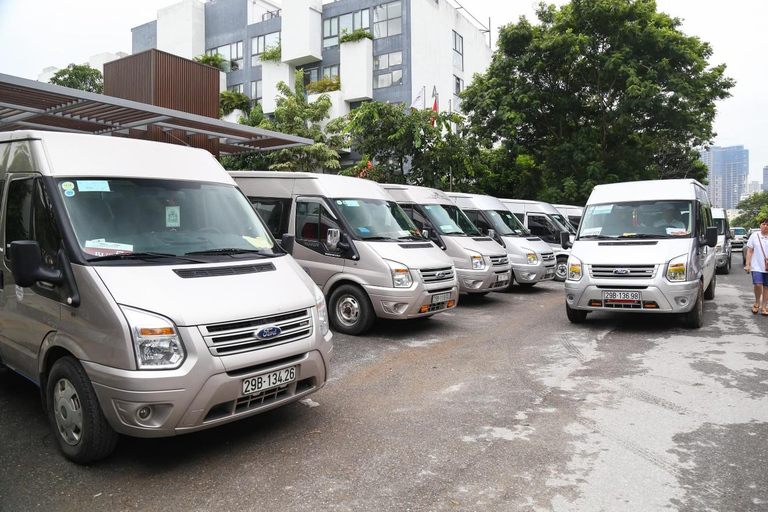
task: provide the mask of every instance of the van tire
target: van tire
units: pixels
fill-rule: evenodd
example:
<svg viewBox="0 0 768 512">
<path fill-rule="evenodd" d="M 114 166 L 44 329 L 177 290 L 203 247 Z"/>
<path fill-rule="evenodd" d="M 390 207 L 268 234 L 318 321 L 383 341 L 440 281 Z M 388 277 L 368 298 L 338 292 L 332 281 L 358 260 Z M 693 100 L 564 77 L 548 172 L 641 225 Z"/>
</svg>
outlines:
<svg viewBox="0 0 768 512">
<path fill-rule="evenodd" d="M 703 325 L 703 305 L 704 295 L 702 290 L 703 286 L 703 282 L 697 295 L 696 302 L 692 310 L 684 314 L 684 323 L 688 328 L 697 329 L 701 328 Z"/>
<path fill-rule="evenodd" d="M 362 334 L 370 329 L 375 319 L 375 312 L 368 296 L 359 286 L 351 284 L 344 284 L 335 289 L 330 298 L 330 305 L 331 311 L 330 320 L 335 330 L 341 333 L 351 335 L 358 335 Z"/>
<path fill-rule="evenodd" d="M 566 302 L 565 306 L 568 319 L 571 323 L 579 324 L 585 322 L 588 312 L 588 311 L 573 309 Z"/>
<path fill-rule="evenodd" d="M 556 259 L 555 275 L 554 280 L 558 282 L 564 282 L 567 277 L 567 266 L 568 256 L 561 256 Z"/>
<path fill-rule="evenodd" d="M 718 267 L 718 272 L 722 274 L 729 274 L 732 264 L 731 259 L 731 255 L 729 254 L 723 267 Z"/>
<path fill-rule="evenodd" d="M 717 282 L 717 273 L 714 273 L 709 285 L 704 292 L 704 299 L 709 300 L 714 300 L 715 296 Z"/>
<path fill-rule="evenodd" d="M 46 393 L 48 416 L 60 449 L 66 458 L 80 464 L 88 464 L 104 458 L 111 454 L 115 447 L 119 437 L 109 424 L 104 416 L 96 394 L 86 372 L 75 358 L 68 356 L 60 359 L 55 362 L 48 376 Z"/>
</svg>

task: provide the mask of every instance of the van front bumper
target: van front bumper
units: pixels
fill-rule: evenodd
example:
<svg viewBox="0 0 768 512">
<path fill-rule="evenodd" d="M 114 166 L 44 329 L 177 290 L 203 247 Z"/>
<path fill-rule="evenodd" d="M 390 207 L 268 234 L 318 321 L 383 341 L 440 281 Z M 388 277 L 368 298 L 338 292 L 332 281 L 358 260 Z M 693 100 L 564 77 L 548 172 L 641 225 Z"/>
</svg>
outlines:
<svg viewBox="0 0 768 512">
<path fill-rule="evenodd" d="M 555 269 L 554 258 L 548 267 L 541 261 L 537 264 L 532 265 L 520 264 L 513 264 L 512 270 L 514 274 L 515 281 L 524 284 L 535 283 L 554 279 L 555 275 Z"/>
<path fill-rule="evenodd" d="M 459 286 L 460 293 L 486 293 L 490 291 L 501 291 L 510 285 L 511 272 L 508 264 L 505 266 L 495 267 L 487 266 L 485 270 L 456 269 Z"/>
<path fill-rule="evenodd" d="M 584 277 L 579 281 L 565 281 L 566 304 L 573 309 L 592 311 L 612 311 L 646 313 L 684 313 L 692 310 L 699 292 L 700 280 L 677 283 L 661 282 L 657 279 L 646 286 L 635 286 L 631 283 L 624 281 L 620 283 L 600 281 L 588 282 L 588 278 Z M 605 291 L 640 292 L 641 300 L 636 302 L 612 302 L 603 299 Z"/>
<path fill-rule="evenodd" d="M 434 284 L 428 289 L 421 285 L 409 289 L 369 286 L 364 287 L 370 298 L 377 317 L 398 320 L 430 316 L 440 312 L 455 308 L 458 303 L 459 292 L 455 279 L 443 284 Z"/>
</svg>

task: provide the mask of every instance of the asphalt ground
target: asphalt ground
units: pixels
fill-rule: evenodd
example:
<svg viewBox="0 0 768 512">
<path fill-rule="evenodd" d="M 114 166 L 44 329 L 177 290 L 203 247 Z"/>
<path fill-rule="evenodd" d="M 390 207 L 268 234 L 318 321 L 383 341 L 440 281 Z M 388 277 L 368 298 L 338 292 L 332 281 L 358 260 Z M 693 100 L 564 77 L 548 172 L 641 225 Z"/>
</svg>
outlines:
<svg viewBox="0 0 768 512">
<path fill-rule="evenodd" d="M 113 456 L 85 468 L 66 461 L 59 453 L 40 404 L 37 387 L 8 370 L 0 374 L 0 510 L 398 510 L 768 510 L 768 317 L 751 315 L 752 291 L 750 278 L 736 265 L 730 275 L 719 275 L 715 300 L 706 302 L 704 328 L 687 330 L 676 316 L 593 312 L 583 325 L 571 325 L 565 316 L 563 284 L 549 283 L 478 298 L 462 296 L 458 309 L 423 320 L 376 323 L 372 332 L 359 338 L 336 334 L 330 382 L 309 400 L 207 431 L 166 439 L 122 438 Z"/>
</svg>

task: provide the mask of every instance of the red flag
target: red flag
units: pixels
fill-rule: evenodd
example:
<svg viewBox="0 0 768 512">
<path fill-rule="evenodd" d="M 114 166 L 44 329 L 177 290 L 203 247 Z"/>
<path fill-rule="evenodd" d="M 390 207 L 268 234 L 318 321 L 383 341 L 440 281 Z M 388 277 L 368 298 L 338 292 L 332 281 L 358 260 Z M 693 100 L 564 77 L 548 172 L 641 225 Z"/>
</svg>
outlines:
<svg viewBox="0 0 768 512">
<path fill-rule="evenodd" d="M 438 106 L 438 101 L 437 97 L 435 97 L 432 110 L 434 111 L 432 112 L 437 112 Z M 431 126 L 434 126 L 435 124 L 435 117 L 430 118 L 430 122 Z"/>
</svg>

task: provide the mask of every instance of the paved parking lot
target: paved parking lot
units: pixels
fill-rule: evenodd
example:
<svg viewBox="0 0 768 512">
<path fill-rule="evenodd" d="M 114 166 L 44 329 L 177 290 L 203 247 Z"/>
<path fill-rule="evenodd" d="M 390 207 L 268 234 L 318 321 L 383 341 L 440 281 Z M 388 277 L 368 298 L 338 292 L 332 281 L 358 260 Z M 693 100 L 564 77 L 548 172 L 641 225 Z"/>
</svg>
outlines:
<svg viewBox="0 0 768 512">
<path fill-rule="evenodd" d="M 170 439 L 143 440 L 123 438 L 112 458 L 89 467 L 74 466 L 59 455 L 32 385 L 8 371 L 0 374 L 0 510 L 72 510 L 77 509 L 126 510 L 631 510 L 681 509 L 752 510 L 768 508 L 768 318 L 750 315 L 751 283 L 737 265 L 730 276 L 719 276 L 716 299 L 705 306 L 705 328 L 696 331 L 683 328 L 678 318 L 646 315 L 592 313 L 584 325 L 571 325 L 564 316 L 562 284 L 551 283 L 475 299 L 463 297 L 457 310 L 422 321 L 377 323 L 368 337 L 335 336 L 335 358 L 328 386 L 305 401 L 224 427 Z"/>
</svg>

